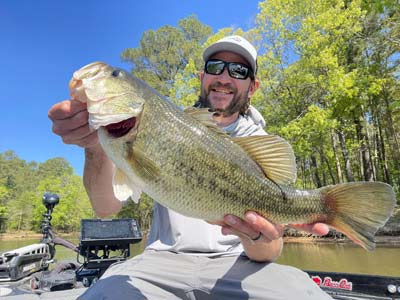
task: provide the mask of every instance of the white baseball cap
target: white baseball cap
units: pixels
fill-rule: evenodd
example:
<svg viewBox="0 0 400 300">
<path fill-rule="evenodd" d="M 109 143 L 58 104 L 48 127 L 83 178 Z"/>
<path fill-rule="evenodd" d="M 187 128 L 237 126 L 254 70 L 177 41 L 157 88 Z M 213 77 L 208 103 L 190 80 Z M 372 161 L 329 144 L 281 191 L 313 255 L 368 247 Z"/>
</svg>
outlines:
<svg viewBox="0 0 400 300">
<path fill-rule="evenodd" d="M 203 52 L 203 59 L 205 62 L 213 55 L 218 52 L 227 51 L 235 53 L 240 55 L 246 59 L 255 74 L 257 70 L 257 62 L 256 64 L 257 56 L 257 52 L 253 45 L 243 37 L 237 35 L 228 36 L 223 38 L 212 44 Z"/>
</svg>

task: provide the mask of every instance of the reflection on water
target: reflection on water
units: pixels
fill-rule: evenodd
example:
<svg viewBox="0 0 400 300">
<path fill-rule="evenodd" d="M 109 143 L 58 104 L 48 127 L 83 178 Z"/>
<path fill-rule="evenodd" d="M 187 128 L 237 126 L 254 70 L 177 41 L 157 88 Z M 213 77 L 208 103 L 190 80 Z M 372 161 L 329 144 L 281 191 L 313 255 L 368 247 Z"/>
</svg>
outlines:
<svg viewBox="0 0 400 300">
<path fill-rule="evenodd" d="M 310 270 L 339 272 L 356 273 L 381 275 L 392 276 L 400 276 L 400 249 L 396 247 L 377 247 L 374 251 L 369 252 L 360 247 L 353 244 L 306 244 L 286 243 L 282 255 L 278 260 L 278 263 L 290 265 L 297 267 L 301 269 Z"/>
<path fill-rule="evenodd" d="M 301 269 L 310 270 L 340 272 L 370 274 L 392 276 L 400 276 L 400 249 L 395 247 L 377 247 L 375 251 L 369 252 L 360 247 L 353 244 L 324 244 L 326 243 L 314 244 L 286 243 L 282 255 L 278 260 L 278 263 L 295 266 Z M 19 240 L 6 241 L 0 240 L 0 252 L 2 252 L 24 246 L 33 243 L 37 243 L 39 239 L 21 239 Z M 73 251 L 60 246 L 56 246 L 56 261 L 76 261 L 76 255 Z M 134 256 L 142 252 L 144 247 L 144 241 L 140 243 L 131 245 L 131 256 Z M 78 239 L 68 239 L 75 244 L 79 243 Z"/>
</svg>

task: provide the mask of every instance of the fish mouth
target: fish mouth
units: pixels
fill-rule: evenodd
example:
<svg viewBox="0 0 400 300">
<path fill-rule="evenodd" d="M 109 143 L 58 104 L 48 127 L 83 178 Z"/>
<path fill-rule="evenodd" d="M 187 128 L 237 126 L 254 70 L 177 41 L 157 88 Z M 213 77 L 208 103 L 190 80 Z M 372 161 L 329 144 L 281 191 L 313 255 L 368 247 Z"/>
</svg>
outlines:
<svg viewBox="0 0 400 300">
<path fill-rule="evenodd" d="M 137 117 L 131 117 L 131 118 L 115 123 L 109 124 L 105 126 L 104 127 L 110 136 L 114 137 L 115 138 L 119 138 L 124 136 L 130 132 L 132 128 L 134 128 L 137 122 Z"/>
<path fill-rule="evenodd" d="M 87 95 L 85 90 L 84 81 L 92 81 L 100 79 L 104 76 L 106 70 L 110 68 L 107 64 L 100 62 L 96 62 L 89 64 L 74 72 L 69 84 L 70 93 L 71 99 L 86 103 L 89 99 Z"/>
</svg>

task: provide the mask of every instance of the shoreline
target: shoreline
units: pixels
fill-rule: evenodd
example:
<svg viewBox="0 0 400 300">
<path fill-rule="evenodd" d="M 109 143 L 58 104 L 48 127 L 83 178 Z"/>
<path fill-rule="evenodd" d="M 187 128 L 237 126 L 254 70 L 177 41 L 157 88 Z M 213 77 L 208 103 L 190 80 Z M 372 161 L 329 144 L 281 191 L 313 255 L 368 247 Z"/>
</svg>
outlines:
<svg viewBox="0 0 400 300">
<path fill-rule="evenodd" d="M 15 240 L 18 239 L 38 239 L 38 243 L 43 236 L 43 234 L 41 233 L 26 231 L 21 231 L 19 232 L 8 232 L 0 233 L 0 240 L 9 241 Z M 57 233 L 56 235 L 63 238 L 78 238 L 80 234 L 79 232 L 73 232 L 71 233 Z"/>
<path fill-rule="evenodd" d="M 285 243 L 311 244 L 316 243 L 314 244 L 332 243 L 349 244 L 353 243 L 350 239 L 346 238 L 319 237 L 312 236 L 298 237 L 284 236 L 283 239 Z M 0 233 L 0 240 L 6 241 L 10 241 L 20 239 L 37 239 L 39 242 L 43 235 L 41 233 L 25 231 L 19 232 L 10 232 Z M 400 236 L 379 235 L 375 237 L 375 241 L 377 245 L 392 246 L 396 246 L 400 247 Z M 57 236 L 68 239 L 69 238 L 79 238 L 80 232 L 73 232 L 71 233 L 57 233 Z"/>
<path fill-rule="evenodd" d="M 289 237 L 287 236 L 283 238 L 285 243 L 314 244 L 312 243 L 321 244 L 325 244 L 323 243 L 330 244 L 334 243 L 343 244 L 354 244 L 350 239 L 346 238 L 316 237 Z M 379 236 L 375 236 L 375 241 L 376 245 L 385 246 L 393 246 L 400 247 L 400 236 L 395 236 L 381 235 Z"/>
</svg>

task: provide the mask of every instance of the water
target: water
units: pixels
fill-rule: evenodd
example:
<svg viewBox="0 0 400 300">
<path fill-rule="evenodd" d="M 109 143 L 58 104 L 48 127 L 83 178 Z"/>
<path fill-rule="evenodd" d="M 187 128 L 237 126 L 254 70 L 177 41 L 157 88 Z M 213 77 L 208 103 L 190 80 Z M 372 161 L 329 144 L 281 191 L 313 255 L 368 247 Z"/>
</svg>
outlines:
<svg viewBox="0 0 400 300">
<path fill-rule="evenodd" d="M 400 251 L 399 247 L 379 246 L 372 252 L 369 252 L 360 247 L 353 244 L 324 244 L 308 244 L 286 243 L 283 252 L 277 262 L 282 264 L 291 265 L 306 270 L 367 274 L 390 276 L 396 276 L 400 277 Z"/>
<path fill-rule="evenodd" d="M 376 250 L 372 252 L 368 252 L 360 247 L 353 244 L 328 244 L 324 243 L 316 244 L 286 243 L 282 254 L 278 261 L 278 263 L 294 266 L 302 269 L 309 270 L 369 274 L 400 277 L 400 249 L 397 247 L 390 247 L 378 246 Z M 33 243 L 37 243 L 39 239 L 20 239 L 16 240 L 0 241 L 0 252 L 2 252 L 24 246 Z M 56 260 L 60 262 L 63 261 L 76 261 L 76 253 L 61 246 L 56 246 Z M 131 246 L 131 256 L 135 256 L 143 251 L 144 243 L 142 242 Z M 78 239 L 68 239 L 74 243 L 78 243 Z"/>
</svg>

